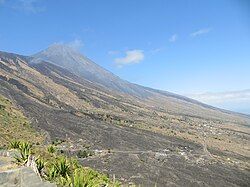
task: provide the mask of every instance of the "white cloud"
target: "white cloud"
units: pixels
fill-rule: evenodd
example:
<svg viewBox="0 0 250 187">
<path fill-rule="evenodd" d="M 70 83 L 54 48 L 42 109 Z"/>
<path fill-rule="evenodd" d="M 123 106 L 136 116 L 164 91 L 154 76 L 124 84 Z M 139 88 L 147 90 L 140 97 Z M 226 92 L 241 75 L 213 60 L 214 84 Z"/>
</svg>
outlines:
<svg viewBox="0 0 250 187">
<path fill-rule="evenodd" d="M 125 57 L 117 58 L 114 60 L 116 64 L 120 67 L 124 65 L 130 64 L 134 64 L 139 63 L 144 59 L 144 54 L 142 50 L 130 50 L 125 52 L 126 54 L 126 56 Z"/>
<path fill-rule="evenodd" d="M 191 94 L 187 95 L 189 97 L 207 104 L 221 108 L 225 108 L 226 109 L 235 111 L 242 112 L 250 113 L 250 89 L 246 90 L 238 91 L 227 92 L 213 93 Z"/>
<path fill-rule="evenodd" d="M 169 42 L 175 42 L 177 40 L 178 36 L 177 34 L 173 34 L 169 39 Z"/>
<path fill-rule="evenodd" d="M 68 46 L 76 50 L 80 50 L 84 45 L 82 41 L 83 40 L 76 39 L 72 41 L 67 44 Z"/>
<path fill-rule="evenodd" d="M 37 13 L 41 12 L 45 10 L 45 7 L 41 6 L 39 2 L 41 1 L 39 0 L 18 0 L 16 4 L 13 7 L 13 8 L 24 12 L 31 13 Z"/>
<path fill-rule="evenodd" d="M 211 93 L 193 94 L 189 95 L 193 98 L 195 98 L 204 102 L 208 102 L 219 103 L 227 101 L 238 100 L 243 100 L 241 101 L 249 100 L 250 102 L 250 90 L 245 90 L 241 91 L 235 91 L 229 92 Z"/>
<path fill-rule="evenodd" d="M 190 34 L 191 37 L 194 37 L 204 34 L 208 33 L 213 29 L 209 28 L 204 28 L 199 30 L 198 30 Z"/>
</svg>

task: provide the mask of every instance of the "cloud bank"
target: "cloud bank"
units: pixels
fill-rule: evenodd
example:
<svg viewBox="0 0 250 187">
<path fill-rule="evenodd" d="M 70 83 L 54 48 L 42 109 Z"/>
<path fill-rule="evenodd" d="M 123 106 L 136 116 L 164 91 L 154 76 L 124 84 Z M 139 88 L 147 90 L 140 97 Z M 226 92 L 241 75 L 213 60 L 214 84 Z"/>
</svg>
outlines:
<svg viewBox="0 0 250 187">
<path fill-rule="evenodd" d="M 228 92 L 212 93 L 192 94 L 186 95 L 189 97 L 207 104 L 218 107 L 234 111 L 239 112 L 247 113 L 250 114 L 250 89 L 246 89 L 248 90 L 236 91 Z"/>
</svg>

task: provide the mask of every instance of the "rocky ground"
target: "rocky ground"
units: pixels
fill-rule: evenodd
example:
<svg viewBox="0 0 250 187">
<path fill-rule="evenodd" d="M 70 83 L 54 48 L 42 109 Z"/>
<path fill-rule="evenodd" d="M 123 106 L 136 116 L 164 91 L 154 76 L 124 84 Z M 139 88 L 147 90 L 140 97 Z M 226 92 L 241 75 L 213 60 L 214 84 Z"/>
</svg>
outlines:
<svg viewBox="0 0 250 187">
<path fill-rule="evenodd" d="M 57 186 L 41 179 L 33 170 L 31 167 L 22 167 L 18 166 L 13 162 L 15 161 L 13 157 L 16 153 L 12 151 L 2 151 L 4 150 L 0 151 L 0 186 L 3 187 L 49 187 L 53 187 Z"/>
</svg>

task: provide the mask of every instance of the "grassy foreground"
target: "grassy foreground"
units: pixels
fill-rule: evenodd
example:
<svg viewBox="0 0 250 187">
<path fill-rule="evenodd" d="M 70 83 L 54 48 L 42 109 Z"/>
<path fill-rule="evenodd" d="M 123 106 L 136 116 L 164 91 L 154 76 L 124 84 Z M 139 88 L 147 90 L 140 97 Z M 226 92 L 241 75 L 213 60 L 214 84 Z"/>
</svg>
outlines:
<svg viewBox="0 0 250 187">
<path fill-rule="evenodd" d="M 46 180 L 50 181 L 57 184 L 58 186 L 81 187 L 93 187 L 108 186 L 117 187 L 121 184 L 117 181 L 111 181 L 107 175 L 98 172 L 90 168 L 81 166 L 75 158 L 69 158 L 61 154 L 57 153 L 56 149 L 49 145 L 46 150 L 46 147 L 36 146 L 33 147 L 30 143 L 19 141 L 13 141 L 10 145 L 10 149 L 15 149 L 19 151 L 19 156 L 15 156 L 16 162 L 20 165 L 25 165 L 28 161 L 28 160 L 31 155 L 35 157 L 35 161 L 37 170 L 40 176 Z"/>
</svg>

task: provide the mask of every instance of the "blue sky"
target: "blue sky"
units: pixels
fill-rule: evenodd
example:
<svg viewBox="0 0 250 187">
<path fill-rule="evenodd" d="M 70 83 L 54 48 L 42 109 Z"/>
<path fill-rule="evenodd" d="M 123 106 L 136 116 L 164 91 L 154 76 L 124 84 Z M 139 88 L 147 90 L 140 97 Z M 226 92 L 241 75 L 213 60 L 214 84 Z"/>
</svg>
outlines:
<svg viewBox="0 0 250 187">
<path fill-rule="evenodd" d="M 245 91 L 250 88 L 250 3 L 246 0 L 180 0 L 146 0 L 73 0 L 0 0 L 0 50 L 29 55 L 33 54 L 47 47 L 51 44 L 60 42 L 65 43 L 77 48 L 83 53 L 97 63 L 124 79 L 142 85 L 187 95 L 198 99 L 197 94 L 220 93 Z M 230 107 L 226 104 L 225 108 L 241 111 Z M 250 95 L 248 101 L 250 106 Z M 236 105 L 240 107 L 241 103 Z"/>
</svg>

